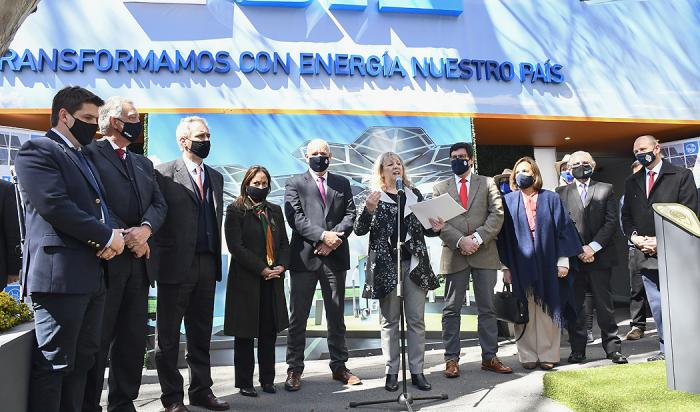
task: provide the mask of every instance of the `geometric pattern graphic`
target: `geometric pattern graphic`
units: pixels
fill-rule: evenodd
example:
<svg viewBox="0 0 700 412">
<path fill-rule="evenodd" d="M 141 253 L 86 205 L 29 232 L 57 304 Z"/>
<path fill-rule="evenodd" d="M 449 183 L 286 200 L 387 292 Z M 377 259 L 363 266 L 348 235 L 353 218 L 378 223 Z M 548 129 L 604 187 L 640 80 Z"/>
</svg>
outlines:
<svg viewBox="0 0 700 412">
<path fill-rule="evenodd" d="M 449 156 L 449 145 L 436 145 L 421 127 L 372 126 L 366 129 L 356 140 L 349 144 L 345 144 L 329 142 L 332 154 L 331 172 L 344 176 L 350 180 L 355 202 L 360 205 L 369 189 L 369 182 L 375 159 L 384 152 L 391 151 L 399 154 L 404 161 L 404 166 L 410 179 L 415 186 L 429 185 L 452 175 Z M 224 175 L 224 203 L 228 204 L 239 195 L 241 181 L 247 168 L 240 165 L 212 166 Z M 268 199 L 271 203 L 283 204 L 285 184 L 290 175 L 272 176 L 271 189 Z M 306 163 L 305 157 L 307 141 L 290 154 L 300 162 Z M 423 194 L 429 196 L 431 191 Z"/>
</svg>

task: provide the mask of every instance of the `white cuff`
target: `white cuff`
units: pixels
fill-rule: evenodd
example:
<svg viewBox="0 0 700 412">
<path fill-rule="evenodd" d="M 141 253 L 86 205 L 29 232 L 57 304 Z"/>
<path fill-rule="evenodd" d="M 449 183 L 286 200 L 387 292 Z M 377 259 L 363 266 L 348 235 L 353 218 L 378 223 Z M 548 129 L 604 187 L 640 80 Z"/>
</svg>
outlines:
<svg viewBox="0 0 700 412">
<path fill-rule="evenodd" d="M 323 242 L 326 231 L 323 231 L 320 237 L 320 241 Z"/>
<path fill-rule="evenodd" d="M 482 238 L 481 237 L 478 232 L 475 231 L 472 235 L 476 241 L 476 242 L 479 246 L 483 244 L 484 243 Z"/>
<path fill-rule="evenodd" d="M 459 238 L 456 244 L 456 248 L 459 249 L 459 245 L 461 241 L 464 237 L 465 236 L 463 236 Z"/>
<path fill-rule="evenodd" d="M 145 225 L 149 226 L 149 229 L 150 227 L 152 231 L 152 226 L 150 222 L 146 221 L 143 221 L 141 224 L 141 226 Z"/>
<path fill-rule="evenodd" d="M 561 257 L 558 259 L 557 266 L 569 268 L 569 258 L 567 257 Z"/>
<path fill-rule="evenodd" d="M 597 241 L 593 241 L 587 246 L 590 246 L 596 253 L 602 249 L 602 247 Z"/>
<path fill-rule="evenodd" d="M 104 248 L 106 248 L 110 247 L 113 241 L 114 237 L 114 232 L 112 232 L 112 233 L 109 240 L 108 241 Z"/>
</svg>

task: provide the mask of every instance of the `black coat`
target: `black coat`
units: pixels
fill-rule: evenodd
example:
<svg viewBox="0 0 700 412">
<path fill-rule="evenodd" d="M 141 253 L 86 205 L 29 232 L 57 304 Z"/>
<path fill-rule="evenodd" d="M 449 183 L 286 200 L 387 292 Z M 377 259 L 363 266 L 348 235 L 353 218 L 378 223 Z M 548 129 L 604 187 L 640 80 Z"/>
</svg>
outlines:
<svg viewBox="0 0 700 412">
<path fill-rule="evenodd" d="M 602 249 L 595 254 L 593 263 L 578 262 L 582 270 L 595 270 L 611 268 L 617 264 L 617 253 L 613 239 L 618 226 L 618 203 L 614 195 L 613 188 L 611 184 L 589 180 L 585 205 L 581 200 L 578 188 L 578 181 L 568 185 L 559 187 L 556 190 L 575 224 L 584 246 L 594 241 L 601 245 Z"/>
<path fill-rule="evenodd" d="M 349 180 L 343 177 L 332 173 L 326 173 L 327 181 L 326 206 L 324 207 L 316 181 L 312 177 L 309 171 L 291 177 L 286 181 L 285 196 L 285 213 L 288 223 L 292 230 L 290 271 L 302 272 L 318 270 L 324 264 L 336 271 L 350 270 L 350 256 L 347 238 L 353 232 L 353 226 L 356 216 L 356 210 Z M 321 234 L 325 231 L 344 232 L 343 243 L 326 257 L 314 254 L 315 246 L 320 242 Z"/>
<path fill-rule="evenodd" d="M 261 273 L 267 265 L 265 235 L 260 220 L 249 206 L 232 203 L 227 207 L 225 223 L 225 232 L 228 248 L 231 254 L 231 263 L 228 276 L 225 311 L 224 334 L 238 337 L 251 338 L 259 336 L 259 325 L 261 282 L 272 282 L 274 286 L 274 309 L 277 332 L 285 330 L 289 325 L 284 289 L 284 276 L 273 280 L 262 280 Z M 274 266 L 289 267 L 290 251 L 282 209 L 278 206 L 267 202 L 273 237 L 275 260 Z"/>
<path fill-rule="evenodd" d="M 106 191 L 105 198 L 110 214 L 110 220 L 113 228 L 129 228 L 130 226 L 124 222 L 130 197 L 135 196 L 131 186 L 129 173 L 133 173 L 134 184 L 138 191 L 137 200 L 141 223 L 146 222 L 150 224 L 153 234 L 157 233 L 164 221 L 167 213 L 167 205 L 160 191 L 152 162 L 144 156 L 129 151 L 123 164 L 108 140 L 102 140 L 90 144 L 84 147 L 83 152 L 93 163 L 98 170 Z M 133 254 L 126 248 L 122 254 L 113 258 L 107 262 L 108 277 L 110 269 L 130 273 L 131 258 Z M 157 250 L 151 238 L 148 242 L 151 252 L 151 257 L 146 262 L 146 268 L 149 281 L 153 287 L 156 276 Z M 125 163 L 132 172 L 127 173 Z"/>
<path fill-rule="evenodd" d="M 191 275 L 190 270 L 196 251 L 196 245 L 198 229 L 198 215 L 199 201 L 195 192 L 195 187 L 182 157 L 175 160 L 155 166 L 156 175 L 161 192 L 168 206 L 167 213 L 164 223 L 154 237 L 154 242 L 158 250 L 158 268 L 157 279 L 158 283 L 176 284 L 184 282 Z M 206 176 L 211 179 L 209 183 L 213 194 L 217 225 L 216 227 L 215 256 L 220 260 L 221 252 L 221 238 L 220 234 L 223 217 L 223 176 L 217 171 L 205 164 Z M 221 281 L 221 264 L 216 264 L 216 280 Z"/>
<path fill-rule="evenodd" d="M 0 180 L 0 291 L 6 286 L 8 275 L 18 275 L 21 261 L 19 225 L 15 193 L 13 185 L 5 180 Z"/>
</svg>

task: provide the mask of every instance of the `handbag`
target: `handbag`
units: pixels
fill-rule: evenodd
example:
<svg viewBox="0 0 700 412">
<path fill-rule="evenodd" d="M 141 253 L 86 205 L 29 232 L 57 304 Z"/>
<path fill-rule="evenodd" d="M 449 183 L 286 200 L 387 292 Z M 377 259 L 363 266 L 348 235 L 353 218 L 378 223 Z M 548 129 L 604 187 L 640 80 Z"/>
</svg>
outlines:
<svg viewBox="0 0 700 412">
<path fill-rule="evenodd" d="M 529 321 L 528 308 L 527 303 L 520 302 L 512 292 L 510 284 L 504 283 L 503 290 L 500 292 L 496 292 L 494 296 L 494 303 L 496 318 L 499 320 L 516 324 L 527 324 Z"/>
</svg>

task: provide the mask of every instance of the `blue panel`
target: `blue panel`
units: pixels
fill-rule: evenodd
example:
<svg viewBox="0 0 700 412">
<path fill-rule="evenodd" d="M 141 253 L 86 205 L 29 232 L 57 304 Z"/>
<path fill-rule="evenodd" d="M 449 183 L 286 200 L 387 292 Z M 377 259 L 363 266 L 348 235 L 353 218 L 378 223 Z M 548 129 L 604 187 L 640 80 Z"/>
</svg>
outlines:
<svg viewBox="0 0 700 412">
<path fill-rule="evenodd" d="M 393 12 L 404 13 L 427 14 L 437 14 L 455 16 L 461 15 L 463 11 L 463 0 L 379 0 L 378 6 L 380 12 Z"/>
<path fill-rule="evenodd" d="M 257 6 L 280 7 L 288 7 L 303 8 L 309 6 L 314 0 L 236 0 L 237 3 L 242 6 Z"/>
<path fill-rule="evenodd" d="M 331 10 L 345 10 L 362 11 L 366 9 L 367 5 L 367 0 L 328 0 L 329 8 Z"/>
</svg>

